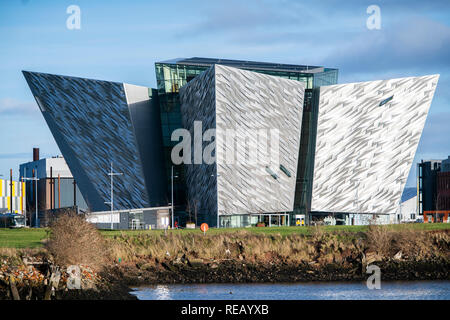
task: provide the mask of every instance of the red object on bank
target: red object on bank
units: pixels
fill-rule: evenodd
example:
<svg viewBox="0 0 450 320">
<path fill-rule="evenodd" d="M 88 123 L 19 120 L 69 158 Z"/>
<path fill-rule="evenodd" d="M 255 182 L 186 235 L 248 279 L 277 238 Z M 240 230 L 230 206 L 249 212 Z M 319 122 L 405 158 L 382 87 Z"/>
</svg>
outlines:
<svg viewBox="0 0 450 320">
<path fill-rule="evenodd" d="M 200 230 L 205 233 L 209 228 L 208 224 L 206 223 L 202 223 L 200 227 Z"/>
</svg>

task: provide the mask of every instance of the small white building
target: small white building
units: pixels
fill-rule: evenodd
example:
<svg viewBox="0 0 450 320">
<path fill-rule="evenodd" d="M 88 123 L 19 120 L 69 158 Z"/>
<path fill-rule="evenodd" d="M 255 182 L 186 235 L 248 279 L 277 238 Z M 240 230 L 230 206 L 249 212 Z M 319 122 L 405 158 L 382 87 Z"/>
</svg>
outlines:
<svg viewBox="0 0 450 320">
<path fill-rule="evenodd" d="M 402 202 L 398 207 L 395 214 L 390 216 L 390 223 L 394 224 L 395 223 L 403 223 L 412 222 L 416 221 L 417 217 L 417 196 L 415 188 L 411 188 L 405 190 L 404 194 L 402 196 Z"/>
<path fill-rule="evenodd" d="M 50 177 L 50 170 L 53 178 L 59 177 L 62 178 L 73 178 L 70 170 L 66 163 L 65 159 L 61 156 L 57 156 L 50 158 L 44 158 L 29 162 L 21 164 L 20 167 L 20 177 L 29 178 L 33 177 L 33 169 L 37 174 L 37 178 L 44 179 Z"/>
</svg>

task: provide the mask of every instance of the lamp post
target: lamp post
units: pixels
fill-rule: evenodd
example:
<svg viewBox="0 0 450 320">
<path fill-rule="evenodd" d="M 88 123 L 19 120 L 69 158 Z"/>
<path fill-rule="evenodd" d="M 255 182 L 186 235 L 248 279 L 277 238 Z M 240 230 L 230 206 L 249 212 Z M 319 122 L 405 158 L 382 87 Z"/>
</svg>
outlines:
<svg viewBox="0 0 450 320">
<path fill-rule="evenodd" d="M 173 164 L 171 167 L 171 227 L 173 230 L 174 226 L 174 201 L 173 184 L 174 178 L 178 178 L 178 176 L 174 176 L 173 168 Z"/>
<path fill-rule="evenodd" d="M 400 192 L 399 209 L 399 216 L 398 218 L 400 219 L 397 219 L 399 224 L 401 223 L 403 217 L 402 216 L 402 182 L 400 181 Z"/>
<path fill-rule="evenodd" d="M 12 169 L 10 169 L 10 210 L 12 215 L 14 213 L 13 208 L 13 186 Z"/>
<path fill-rule="evenodd" d="M 30 180 L 35 181 L 35 227 L 39 226 L 38 225 L 38 208 L 37 191 L 37 181 L 39 180 L 37 177 L 37 167 L 36 169 L 36 173 L 35 177 L 29 178 L 23 178 L 23 180 Z M 31 216 L 30 218 L 30 227 L 31 225 Z"/>
<path fill-rule="evenodd" d="M 357 215 L 360 208 L 359 207 L 359 202 L 358 191 L 360 183 L 360 179 L 356 179 L 357 184 L 358 183 L 356 188 L 355 199 L 356 214 L 354 214 L 354 217 L 356 217 L 356 215 Z M 360 220 L 361 222 L 361 219 Z"/>
<path fill-rule="evenodd" d="M 110 190 L 111 194 L 110 197 L 111 201 L 109 202 L 105 202 L 105 204 L 110 204 L 111 206 L 111 230 L 113 230 L 113 211 L 114 207 L 113 202 L 113 177 L 116 175 L 123 175 L 123 173 L 115 172 L 113 170 L 113 164 L 111 161 L 111 168 L 110 166 L 111 171 L 107 174 L 110 176 Z"/>
<path fill-rule="evenodd" d="M 219 228 L 219 212 L 217 209 L 217 228 Z M 220 174 L 215 174 L 217 175 L 211 174 L 211 177 L 214 177 L 215 175 L 216 178 L 220 176 Z M 216 187 L 217 185 L 217 180 L 216 182 Z"/>
</svg>

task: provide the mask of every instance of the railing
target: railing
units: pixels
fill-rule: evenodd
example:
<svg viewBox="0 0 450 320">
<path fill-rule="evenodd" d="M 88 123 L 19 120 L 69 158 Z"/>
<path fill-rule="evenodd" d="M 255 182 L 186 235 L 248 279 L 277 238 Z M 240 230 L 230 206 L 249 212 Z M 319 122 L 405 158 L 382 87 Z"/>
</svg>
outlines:
<svg viewBox="0 0 450 320">
<path fill-rule="evenodd" d="M 446 223 L 450 220 L 448 220 L 449 213 L 450 215 L 450 210 L 434 210 L 432 211 L 424 211 L 423 215 L 424 221 L 424 223 L 432 222 L 430 223 L 441 222 Z M 429 221 L 429 217 L 430 219 L 432 221 Z"/>
</svg>

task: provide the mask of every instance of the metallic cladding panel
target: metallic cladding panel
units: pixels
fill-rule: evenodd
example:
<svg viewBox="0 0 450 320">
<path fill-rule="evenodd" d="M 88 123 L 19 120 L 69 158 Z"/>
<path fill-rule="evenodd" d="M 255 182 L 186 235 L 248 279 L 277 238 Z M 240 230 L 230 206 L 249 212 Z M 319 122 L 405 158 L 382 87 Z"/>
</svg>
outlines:
<svg viewBox="0 0 450 320">
<path fill-rule="evenodd" d="M 147 207 L 149 199 L 145 185 L 142 166 L 135 137 L 125 92 L 123 85 L 119 83 L 39 73 L 31 72 L 23 73 L 50 129 L 90 209 L 94 211 L 106 210 L 108 207 L 103 203 L 110 200 L 110 180 L 107 174 L 112 160 L 115 172 L 123 172 L 122 176 L 115 176 L 114 193 L 114 204 L 116 209 Z"/>
<path fill-rule="evenodd" d="M 129 108 L 130 115 L 138 148 L 141 161 L 143 165 L 143 173 L 149 197 L 149 206 L 156 207 L 166 205 L 168 201 L 166 197 L 167 183 L 165 172 L 164 158 L 162 141 L 161 122 L 157 90 L 144 87 L 127 84 L 125 82 L 124 86 Z"/>
<path fill-rule="evenodd" d="M 192 141 L 194 138 L 194 121 L 201 121 L 203 131 L 216 128 L 215 75 L 214 65 L 196 77 L 180 89 L 180 94 L 181 110 L 183 127 L 189 130 Z M 217 207 L 217 192 L 216 169 L 216 163 L 208 164 L 202 161 L 202 164 L 185 164 L 187 195 L 187 202 L 188 210 L 192 213 L 198 210 L 198 222 L 206 222 L 211 225 L 216 225 Z M 194 163 L 194 148 L 192 147 L 192 153 L 191 162 Z M 203 150 L 207 143 L 202 143 L 202 150 Z"/>
<path fill-rule="evenodd" d="M 320 88 L 320 96 L 311 211 L 388 214 L 395 212 L 408 176 L 437 84 L 439 75 L 424 76 L 327 86 Z M 391 97 L 394 98 L 384 104 L 381 102 Z"/>
<path fill-rule="evenodd" d="M 188 197 L 202 195 L 206 201 L 208 210 L 217 210 L 222 215 L 293 211 L 293 206 L 304 93 L 304 83 L 220 65 L 215 65 L 190 82 L 180 90 L 181 109 L 185 127 L 192 131 L 193 121 L 198 120 L 203 121 L 203 129 L 216 127 L 216 163 L 212 165 L 188 165 L 187 175 Z M 270 139 L 267 148 L 258 148 L 258 162 L 241 162 L 229 163 L 226 159 L 226 151 L 234 147 L 238 158 L 249 151 L 235 148 L 237 143 L 246 136 L 247 130 L 254 131 L 263 129 L 267 132 L 274 129 L 279 131 L 279 164 L 275 167 L 272 163 L 268 165 L 261 162 L 262 158 L 269 157 Z M 226 140 L 227 129 L 235 130 L 236 135 L 230 144 Z M 290 177 L 279 169 L 280 164 L 291 173 Z M 257 143 L 252 137 L 247 137 L 252 145 Z M 277 178 L 273 178 L 269 172 L 276 172 Z"/>
</svg>

